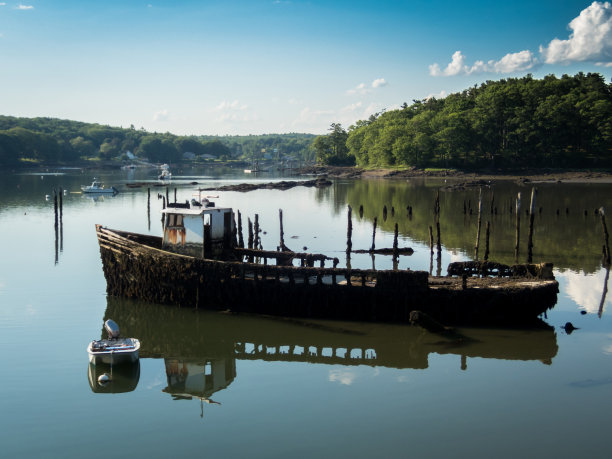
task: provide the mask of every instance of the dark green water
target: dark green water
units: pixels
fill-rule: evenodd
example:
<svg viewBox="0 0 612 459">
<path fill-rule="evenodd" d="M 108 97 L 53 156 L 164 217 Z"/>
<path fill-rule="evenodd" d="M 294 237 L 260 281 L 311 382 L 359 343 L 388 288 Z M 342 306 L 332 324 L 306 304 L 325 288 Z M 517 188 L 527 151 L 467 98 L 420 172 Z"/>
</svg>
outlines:
<svg viewBox="0 0 612 459">
<path fill-rule="evenodd" d="M 58 175 L 0 173 L 0 238 L 3 248 L 0 258 L 0 335 L 2 378 L 0 441 L 5 457 L 106 457 L 110 454 L 163 457 L 185 454 L 231 457 L 608 457 L 607 426 L 612 408 L 612 326 L 606 272 L 601 266 L 602 226 L 594 208 L 612 208 L 612 186 L 599 184 L 539 184 L 534 236 L 534 262 L 553 261 L 560 286 L 559 301 L 538 330 L 461 329 L 471 340 L 461 346 L 415 328 L 395 325 L 300 321 L 199 312 L 107 297 L 94 224 L 159 235 L 162 187 L 155 187 L 156 170 L 95 172 L 97 178 L 122 190 L 117 196 L 92 199 L 77 192 L 94 177 L 91 172 L 65 171 Z M 433 202 L 443 182 L 338 181 L 326 189 L 295 188 L 287 191 L 219 192 L 218 203 L 240 209 L 244 220 L 260 215 L 263 248 L 275 249 L 279 240 L 278 209 L 284 209 L 285 242 L 292 249 L 327 253 L 343 260 L 346 241 L 347 203 L 353 207 L 353 247 L 367 249 L 372 245 L 372 220 L 377 217 L 376 247 L 392 247 L 394 224 L 398 224 L 401 246 L 414 248 L 414 255 L 400 258 L 399 268 L 436 270 L 438 261 L 430 259 L 428 226 L 433 224 Z M 490 222 L 490 260 L 514 262 L 515 228 L 514 200 L 520 190 L 524 209 L 528 207 L 532 184 L 497 183 L 484 188 L 480 258 L 484 253 L 485 224 Z M 440 190 L 442 257 L 442 273 L 450 261 L 472 259 L 476 240 L 478 187 L 454 192 Z M 112 385 L 103 387 L 96 382 L 98 373 L 109 369 L 89 367 L 86 350 L 89 341 L 101 337 L 103 320 L 110 317 L 120 324 L 123 333 L 142 339 L 140 366 L 131 369 L 114 368 Z M 198 186 L 272 180 L 230 171 L 174 171 L 169 196 L 177 189 L 177 200 L 190 199 Z M 392 268 L 392 260 L 383 256 L 353 255 L 353 267 Z M 53 188 L 67 189 L 57 233 L 54 228 Z M 528 216 L 521 214 L 520 262 L 527 257 Z M 126 183 L 151 179 L 151 202 L 147 211 L 147 188 L 128 189 Z M 579 329 L 568 335 L 560 326 L 570 321 Z"/>
</svg>

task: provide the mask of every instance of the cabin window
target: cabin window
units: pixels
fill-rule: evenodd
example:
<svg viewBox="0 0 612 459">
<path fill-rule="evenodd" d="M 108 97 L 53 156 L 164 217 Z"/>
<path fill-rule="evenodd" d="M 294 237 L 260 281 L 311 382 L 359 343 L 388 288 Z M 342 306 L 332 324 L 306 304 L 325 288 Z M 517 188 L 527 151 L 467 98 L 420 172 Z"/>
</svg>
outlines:
<svg viewBox="0 0 612 459">
<path fill-rule="evenodd" d="M 170 227 L 183 227 L 183 215 L 177 214 L 168 214 L 167 222 L 167 226 Z"/>
</svg>

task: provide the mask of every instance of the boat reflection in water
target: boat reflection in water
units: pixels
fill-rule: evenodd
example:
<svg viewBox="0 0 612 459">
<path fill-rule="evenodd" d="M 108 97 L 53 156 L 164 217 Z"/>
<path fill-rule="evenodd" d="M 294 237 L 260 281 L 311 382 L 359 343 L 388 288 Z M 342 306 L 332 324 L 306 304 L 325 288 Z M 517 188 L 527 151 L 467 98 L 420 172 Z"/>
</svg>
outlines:
<svg viewBox="0 0 612 459">
<path fill-rule="evenodd" d="M 133 363 L 125 363 L 118 365 L 112 365 L 100 363 L 96 364 L 90 363 L 88 366 L 88 380 L 92 391 L 96 393 L 122 393 L 134 391 L 138 384 L 140 375 L 140 363 L 137 361 Z M 108 380 L 104 379 L 104 375 L 108 375 Z"/>
<path fill-rule="evenodd" d="M 235 378 L 236 374 L 235 359 L 226 359 L 220 358 L 201 361 L 168 358 L 164 359 L 168 386 L 162 391 L 172 395 L 173 400 L 191 400 L 196 399 L 200 400 L 201 406 L 200 416 L 203 417 L 203 404 L 222 404 L 211 399 L 212 394 L 229 386 Z"/>
<path fill-rule="evenodd" d="M 211 398 L 215 393 L 228 387 L 236 378 L 236 360 L 252 360 L 276 362 L 297 362 L 351 366 L 362 365 L 403 369 L 425 369 L 429 367 L 428 357 L 430 353 L 456 355 L 458 368 L 468 370 L 468 358 L 485 358 L 507 360 L 536 360 L 548 365 L 557 354 L 558 348 L 554 329 L 542 322 L 540 328 L 512 330 L 486 329 L 459 329 L 465 339 L 458 341 L 427 332 L 419 327 L 384 324 L 303 320 L 228 314 L 150 304 L 124 298 L 108 297 L 105 319 L 111 317 L 120 323 L 129 325 L 129 333 L 141 339 L 140 358 L 164 358 L 168 385 L 164 390 L 175 399 L 198 399 L 204 403 L 218 403 Z"/>
</svg>

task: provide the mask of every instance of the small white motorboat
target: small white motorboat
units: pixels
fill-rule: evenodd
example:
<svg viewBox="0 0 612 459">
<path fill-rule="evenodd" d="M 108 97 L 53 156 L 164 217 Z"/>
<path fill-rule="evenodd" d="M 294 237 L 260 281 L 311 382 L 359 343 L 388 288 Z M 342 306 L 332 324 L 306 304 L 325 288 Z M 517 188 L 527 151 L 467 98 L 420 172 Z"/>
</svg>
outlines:
<svg viewBox="0 0 612 459">
<path fill-rule="evenodd" d="M 158 177 L 158 179 L 163 181 L 166 180 L 170 180 L 172 175 L 170 171 L 166 169 L 164 169 Z"/>
<path fill-rule="evenodd" d="M 106 188 L 98 181 L 94 178 L 92 184 L 87 186 L 81 186 L 82 193 L 110 194 L 114 194 L 119 191 L 114 187 Z"/>
<path fill-rule="evenodd" d="M 139 357 L 140 341 L 135 338 L 121 338 L 119 327 L 111 318 L 105 322 L 104 327 L 108 334 L 108 339 L 95 340 L 90 343 L 87 348 L 90 363 L 96 364 L 97 363 L 113 364 L 124 363 L 132 363 L 138 361 Z"/>
</svg>

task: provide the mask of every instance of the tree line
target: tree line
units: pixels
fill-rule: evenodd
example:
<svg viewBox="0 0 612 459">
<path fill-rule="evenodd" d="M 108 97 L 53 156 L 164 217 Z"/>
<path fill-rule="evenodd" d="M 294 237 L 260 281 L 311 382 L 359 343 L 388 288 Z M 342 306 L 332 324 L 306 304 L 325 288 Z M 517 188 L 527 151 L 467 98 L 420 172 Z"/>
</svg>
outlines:
<svg viewBox="0 0 612 459">
<path fill-rule="evenodd" d="M 530 74 L 524 77 L 489 81 L 441 99 L 433 98 L 413 101 L 412 106 L 404 103 L 400 109 L 374 114 L 368 119 L 359 121 L 346 130 L 338 124 L 332 124 L 329 134 L 315 138 L 314 144 L 317 160 L 325 164 L 356 164 L 363 167 L 405 166 L 474 169 L 502 169 L 524 167 L 612 167 L 612 86 L 598 73 L 579 73 L 574 76 L 564 75 L 560 78 L 550 75 L 542 79 L 534 79 Z"/>
<path fill-rule="evenodd" d="M 272 134 L 256 136 L 178 136 L 168 133 L 151 133 L 141 129 L 116 127 L 51 118 L 22 118 L 0 115 L 0 165 L 15 167 L 27 164 L 52 164 L 59 163 L 68 164 L 88 160 L 128 160 L 127 152 L 147 161 L 173 163 L 183 161 L 183 153 L 192 153 L 196 160 L 208 157 L 223 160 L 254 160 L 266 158 L 279 159 L 290 156 L 298 160 L 314 159 L 314 152 L 311 147 L 315 135 L 305 134 Z"/>
</svg>

